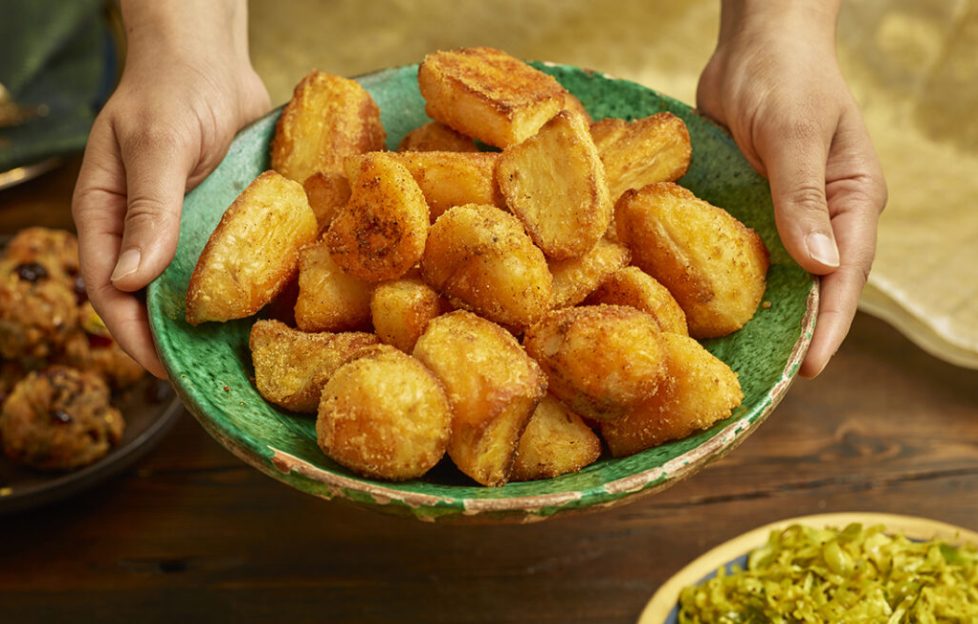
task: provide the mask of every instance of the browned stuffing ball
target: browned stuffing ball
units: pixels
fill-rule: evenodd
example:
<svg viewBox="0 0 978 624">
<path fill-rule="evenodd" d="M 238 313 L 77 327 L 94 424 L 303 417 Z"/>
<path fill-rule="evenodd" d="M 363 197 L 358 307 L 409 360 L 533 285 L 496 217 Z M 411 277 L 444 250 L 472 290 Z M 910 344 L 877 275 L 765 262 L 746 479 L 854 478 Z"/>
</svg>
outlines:
<svg viewBox="0 0 978 624">
<path fill-rule="evenodd" d="M 22 368 L 18 363 L 7 360 L 0 362 L 0 407 L 1 405 L 17 383 L 25 374 Z"/>
<path fill-rule="evenodd" d="M 11 461 L 42 470 L 56 471 L 76 469 L 100 459 L 120 442 L 125 424 L 120 412 L 109 405 L 109 390 L 105 383 L 96 375 L 61 366 L 53 366 L 40 372 L 32 372 L 15 386 L 0 410 L 0 435 L 4 453 Z"/>
<path fill-rule="evenodd" d="M 145 370 L 123 350 L 112 338 L 94 335 L 78 330 L 71 335 L 66 342 L 63 354 L 56 360 L 69 366 L 98 375 L 104 379 L 115 389 L 124 390 L 140 380 L 145 374 Z"/>
<path fill-rule="evenodd" d="M 20 231 L 8 244 L 4 254 L 5 258 L 17 263 L 26 263 L 42 261 L 52 270 L 73 278 L 79 274 L 79 265 L 77 240 L 71 232 L 40 227 L 32 227 Z"/>
<path fill-rule="evenodd" d="M 5 259 L 0 261 L 0 357 L 30 363 L 47 358 L 61 349 L 71 332 L 76 328 L 78 315 L 76 295 L 65 281 L 54 278 L 49 264 L 42 261 L 26 262 Z"/>
<path fill-rule="evenodd" d="M 76 369 L 97 374 L 107 381 L 113 388 L 124 389 L 139 381 L 145 374 L 144 369 L 124 351 L 112 337 L 90 302 L 85 302 L 79 308 L 79 326 L 66 340 L 63 353 L 57 360 Z"/>
</svg>

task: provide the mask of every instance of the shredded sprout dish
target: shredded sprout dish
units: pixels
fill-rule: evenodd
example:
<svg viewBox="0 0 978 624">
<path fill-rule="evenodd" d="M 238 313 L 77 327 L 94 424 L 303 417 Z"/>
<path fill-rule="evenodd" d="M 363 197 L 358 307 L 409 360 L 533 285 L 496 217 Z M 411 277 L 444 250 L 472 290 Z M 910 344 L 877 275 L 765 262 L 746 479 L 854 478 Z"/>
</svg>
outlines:
<svg viewBox="0 0 978 624">
<path fill-rule="evenodd" d="M 781 531 L 772 531 L 767 544 L 749 553 L 746 568 L 718 569 L 717 576 L 698 585 L 684 588 L 680 595 L 679 623 L 684 624 L 797 624 L 806 623 L 885 624 L 978 623 L 978 550 L 975 545 L 954 546 L 939 541 L 917 542 L 900 535 L 887 535 L 882 525 L 866 528 L 855 522 L 841 531 L 793 525 Z"/>
</svg>

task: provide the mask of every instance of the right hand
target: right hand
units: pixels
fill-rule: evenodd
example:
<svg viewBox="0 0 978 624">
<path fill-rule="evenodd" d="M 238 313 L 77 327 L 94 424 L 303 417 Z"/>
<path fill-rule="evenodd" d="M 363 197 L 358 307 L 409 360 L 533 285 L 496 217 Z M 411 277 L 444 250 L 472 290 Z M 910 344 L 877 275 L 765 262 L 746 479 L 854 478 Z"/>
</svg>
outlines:
<svg viewBox="0 0 978 624">
<path fill-rule="evenodd" d="M 847 335 L 874 258 L 878 220 L 888 198 L 882 170 L 860 113 L 835 60 L 835 27 L 838 2 L 817 0 L 778 3 L 760 2 L 725 2 L 717 49 L 701 76 L 696 97 L 700 111 L 727 127 L 750 163 L 770 180 L 777 229 L 787 250 L 805 270 L 822 276 L 817 324 L 811 344 L 799 372 L 804 377 L 818 376 Z"/>
<path fill-rule="evenodd" d="M 155 351 L 144 303 L 133 294 L 159 275 L 173 258 L 177 245 L 183 196 L 213 170 L 222 159 L 235 132 L 269 110 L 269 97 L 263 84 L 250 65 L 245 29 L 202 15 L 195 26 L 169 28 L 159 27 L 160 15 L 145 17 L 141 29 L 127 21 L 128 56 L 120 84 L 93 124 L 71 205 L 78 233 L 81 270 L 91 302 L 121 347 L 154 375 L 163 379 L 167 375 Z M 129 6 L 129 14 L 145 10 L 138 4 Z"/>
</svg>

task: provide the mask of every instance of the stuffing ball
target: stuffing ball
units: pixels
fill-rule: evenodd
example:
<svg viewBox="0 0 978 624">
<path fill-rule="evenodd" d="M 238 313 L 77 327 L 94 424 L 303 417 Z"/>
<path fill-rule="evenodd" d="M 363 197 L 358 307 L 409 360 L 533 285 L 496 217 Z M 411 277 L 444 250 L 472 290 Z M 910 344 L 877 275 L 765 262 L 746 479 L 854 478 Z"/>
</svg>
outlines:
<svg viewBox="0 0 978 624">
<path fill-rule="evenodd" d="M 101 379 L 93 374 L 62 366 L 53 366 L 39 372 L 32 372 L 15 386 L 3 404 L 0 414 L 0 437 L 4 453 L 11 461 L 45 471 L 61 471 L 75 469 L 92 463 L 104 456 L 121 441 L 125 424 L 121 414 L 109 404 L 109 389 Z"/>
<path fill-rule="evenodd" d="M 145 373 L 144 369 L 124 351 L 113 338 L 90 303 L 86 301 L 79 308 L 79 325 L 66 341 L 63 355 L 58 359 L 70 367 L 98 374 L 114 388 L 121 390 L 130 387 L 141 379 Z"/>
<path fill-rule="evenodd" d="M 0 260 L 0 357 L 30 363 L 43 360 L 60 351 L 72 331 L 76 330 L 78 314 L 76 295 L 64 280 L 56 279 L 57 271 L 50 264 L 42 261 L 20 262 L 10 259 Z"/>
</svg>

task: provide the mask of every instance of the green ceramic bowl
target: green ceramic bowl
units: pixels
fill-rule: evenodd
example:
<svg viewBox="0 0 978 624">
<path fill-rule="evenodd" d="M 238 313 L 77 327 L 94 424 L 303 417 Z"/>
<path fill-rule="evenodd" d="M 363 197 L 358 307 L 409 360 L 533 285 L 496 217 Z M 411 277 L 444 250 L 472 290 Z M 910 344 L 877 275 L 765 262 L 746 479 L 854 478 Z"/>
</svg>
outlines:
<svg viewBox="0 0 978 624">
<path fill-rule="evenodd" d="M 706 342 L 707 348 L 738 372 L 746 399 L 731 417 L 694 436 L 621 459 L 603 459 L 576 474 L 539 482 L 513 483 L 495 489 L 477 486 L 446 465 L 438 466 L 425 479 L 391 484 L 359 477 L 330 460 L 317 447 L 313 418 L 286 413 L 265 402 L 252 385 L 248 338 L 253 319 L 191 327 L 184 320 L 185 292 L 198 256 L 227 206 L 269 164 L 268 155 L 278 110 L 241 132 L 218 168 L 185 199 L 179 246 L 173 263 L 149 288 L 147 303 L 156 344 L 178 394 L 208 432 L 242 460 L 294 488 L 324 498 L 344 498 L 366 507 L 431 521 L 469 518 L 526 521 L 544 519 L 565 511 L 610 506 L 669 486 L 735 447 L 768 416 L 786 392 L 811 339 L 817 304 L 817 284 L 788 255 L 777 237 L 767 183 L 752 170 L 728 135 L 685 105 L 638 85 L 574 67 L 536 64 L 577 95 L 595 119 L 610 117 L 636 118 L 667 110 L 686 120 L 692 138 L 694 162 L 681 183 L 702 198 L 726 209 L 760 233 L 772 254 L 765 301 L 770 302 L 739 333 Z M 408 131 L 427 121 L 416 79 L 416 65 L 384 70 L 359 79 L 379 104 L 391 149 Z"/>
</svg>

